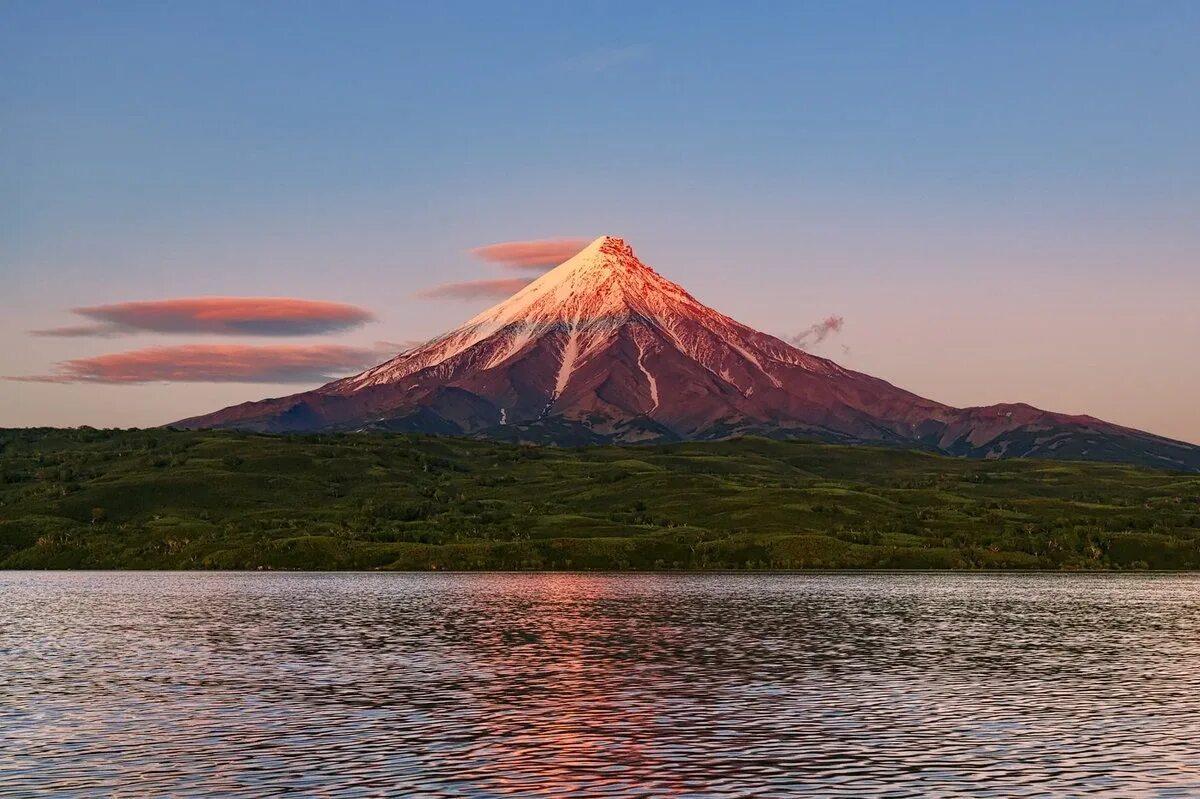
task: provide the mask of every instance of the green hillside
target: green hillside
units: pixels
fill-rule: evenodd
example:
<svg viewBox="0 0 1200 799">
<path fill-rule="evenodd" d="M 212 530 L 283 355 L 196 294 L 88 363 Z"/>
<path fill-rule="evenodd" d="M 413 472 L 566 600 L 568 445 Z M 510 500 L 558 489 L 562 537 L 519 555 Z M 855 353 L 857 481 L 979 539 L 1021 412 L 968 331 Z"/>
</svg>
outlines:
<svg viewBox="0 0 1200 799">
<path fill-rule="evenodd" d="M 754 439 L 645 447 L 543 448 L 470 440 L 397 435 L 276 436 L 159 430 L 104 431 L 85 429 L 0 430 L 0 568 L 606 569 L 935 568 L 1200 569 L 1200 477 L 1107 464 L 1036 461 L 968 461 L 905 451 Z"/>
</svg>

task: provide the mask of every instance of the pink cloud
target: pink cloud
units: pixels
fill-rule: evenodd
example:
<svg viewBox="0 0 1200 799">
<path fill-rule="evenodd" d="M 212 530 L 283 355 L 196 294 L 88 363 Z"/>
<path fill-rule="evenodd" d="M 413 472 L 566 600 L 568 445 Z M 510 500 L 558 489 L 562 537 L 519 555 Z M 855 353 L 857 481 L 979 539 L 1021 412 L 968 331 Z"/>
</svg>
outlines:
<svg viewBox="0 0 1200 799">
<path fill-rule="evenodd" d="M 497 278 L 443 284 L 417 292 L 414 296 L 426 299 L 470 300 L 479 299 L 503 299 L 512 295 L 533 281 L 529 278 Z"/>
<path fill-rule="evenodd" d="M 98 336 L 104 337 L 141 332 L 279 336 L 308 335 L 339 331 L 358 326 L 375 319 L 370 312 L 360 307 L 338 303 L 291 298 L 215 297 L 197 297 L 122 303 L 74 308 L 71 312 L 92 320 L 95 324 L 69 326 L 33 331 L 33 335 L 67 337 Z"/>
<path fill-rule="evenodd" d="M 473 249 L 471 253 L 482 260 L 498 265 L 505 269 L 521 271 L 543 271 L 571 258 L 587 245 L 587 241 L 580 239 L 549 239 L 545 240 L 503 242 Z M 480 299 L 505 299 L 531 282 L 532 278 L 495 278 L 459 282 L 440 285 L 417 292 L 414 296 L 426 299 L 473 300 Z"/>
<path fill-rule="evenodd" d="M 555 239 L 504 242 L 472 249 L 471 253 L 482 260 L 514 270 L 542 271 L 566 261 L 585 247 L 588 242 L 581 239 L 565 238 Z"/>
<path fill-rule="evenodd" d="M 51 374 L 8 378 L 28 382 L 131 384 L 154 382 L 236 382 L 303 383 L 326 382 L 336 376 L 358 371 L 374 364 L 381 358 L 381 350 L 329 345 L 285 345 L 265 346 L 196 344 L 190 345 L 156 347 L 60 362 Z"/>
</svg>

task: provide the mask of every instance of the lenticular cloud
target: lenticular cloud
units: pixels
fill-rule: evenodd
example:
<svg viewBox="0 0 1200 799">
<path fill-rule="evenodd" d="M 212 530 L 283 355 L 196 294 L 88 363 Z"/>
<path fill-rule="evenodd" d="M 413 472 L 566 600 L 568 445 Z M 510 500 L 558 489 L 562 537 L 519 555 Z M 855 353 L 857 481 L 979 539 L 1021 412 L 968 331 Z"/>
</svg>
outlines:
<svg viewBox="0 0 1200 799">
<path fill-rule="evenodd" d="M 173 334 L 203 334 L 269 336 L 298 336 L 337 332 L 356 327 L 374 319 L 370 312 L 360 307 L 338 303 L 290 298 L 250 297 L 197 297 L 121 303 L 73 308 L 73 313 L 91 320 L 93 324 L 69 326 L 33 331 L 34 335 L 64 337 L 107 337 L 145 332 Z"/>
<path fill-rule="evenodd" d="M 589 243 L 580 239 L 548 239 L 544 240 L 513 241 L 498 243 L 472 249 L 471 254 L 484 261 L 512 271 L 543 272 L 568 260 L 580 252 Z M 533 278 L 492 278 L 451 283 L 434 286 L 415 293 L 415 297 L 426 299 L 452 300 L 505 299 L 530 283 Z"/>
<path fill-rule="evenodd" d="M 414 296 L 425 299 L 449 299 L 453 300 L 498 299 L 506 298 L 523 288 L 531 282 L 531 278 L 496 278 L 450 283 L 436 286 L 417 292 Z"/>
<path fill-rule="evenodd" d="M 167 382 L 323 383 L 343 374 L 361 369 L 374 363 L 380 355 L 380 350 L 330 345 L 286 345 L 264 346 L 196 344 L 191 345 L 156 347 L 60 362 L 51 374 L 8 378 L 28 382 L 127 384 Z"/>
<path fill-rule="evenodd" d="M 471 253 L 482 260 L 499 265 L 508 269 L 519 270 L 542 271 L 562 263 L 579 253 L 589 243 L 584 239 L 565 238 L 552 239 L 502 242 L 473 249 Z"/>
</svg>

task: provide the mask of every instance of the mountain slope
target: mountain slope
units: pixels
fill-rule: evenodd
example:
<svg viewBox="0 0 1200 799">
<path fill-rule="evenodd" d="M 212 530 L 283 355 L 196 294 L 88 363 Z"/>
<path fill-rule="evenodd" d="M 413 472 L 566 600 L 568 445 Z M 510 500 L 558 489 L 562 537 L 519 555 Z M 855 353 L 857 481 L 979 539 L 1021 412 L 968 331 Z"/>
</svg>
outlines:
<svg viewBox="0 0 1200 799">
<path fill-rule="evenodd" d="M 178 423 L 182 427 L 240 428 L 272 432 L 327 430 L 390 430 L 481 436 L 564 444 L 712 439 L 744 434 L 909 446 L 973 457 L 1043 457 L 1129 461 L 1171 468 L 1200 469 L 1200 448 L 1085 417 L 1053 413 L 1018 404 L 958 409 L 922 397 L 802 351 L 709 308 L 641 262 L 621 238 L 602 237 L 510 298 L 445 334 L 362 373 L 297 395 L 239 405 Z"/>
</svg>

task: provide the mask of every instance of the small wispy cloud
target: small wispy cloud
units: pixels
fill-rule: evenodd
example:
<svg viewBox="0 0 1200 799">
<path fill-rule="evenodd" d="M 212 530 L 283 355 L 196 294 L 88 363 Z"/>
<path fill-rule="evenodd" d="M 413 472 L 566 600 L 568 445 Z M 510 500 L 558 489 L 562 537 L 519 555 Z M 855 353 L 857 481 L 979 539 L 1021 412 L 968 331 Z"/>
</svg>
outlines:
<svg viewBox="0 0 1200 799">
<path fill-rule="evenodd" d="M 602 47 L 586 51 L 566 61 L 566 67 L 576 71 L 596 74 L 620 67 L 644 61 L 650 54 L 650 50 L 647 46 L 640 44 L 629 44 L 625 45 Z"/>
<path fill-rule="evenodd" d="M 294 336 L 336 332 L 356 327 L 374 319 L 372 313 L 360 307 L 338 303 L 281 297 L 195 297 L 131 302 L 73 308 L 72 313 L 92 320 L 92 324 L 67 326 L 31 331 L 31 335 L 61 337 L 109 337 L 139 333 Z"/>
<path fill-rule="evenodd" d="M 844 326 L 844 318 L 837 315 L 832 315 L 796 334 L 783 337 L 788 342 L 801 350 L 823 342 L 829 335 L 840 332 Z"/>
<path fill-rule="evenodd" d="M 442 284 L 414 293 L 415 297 L 424 299 L 447 300 L 501 299 L 509 297 L 532 282 L 532 278 L 495 278 Z"/>
</svg>

